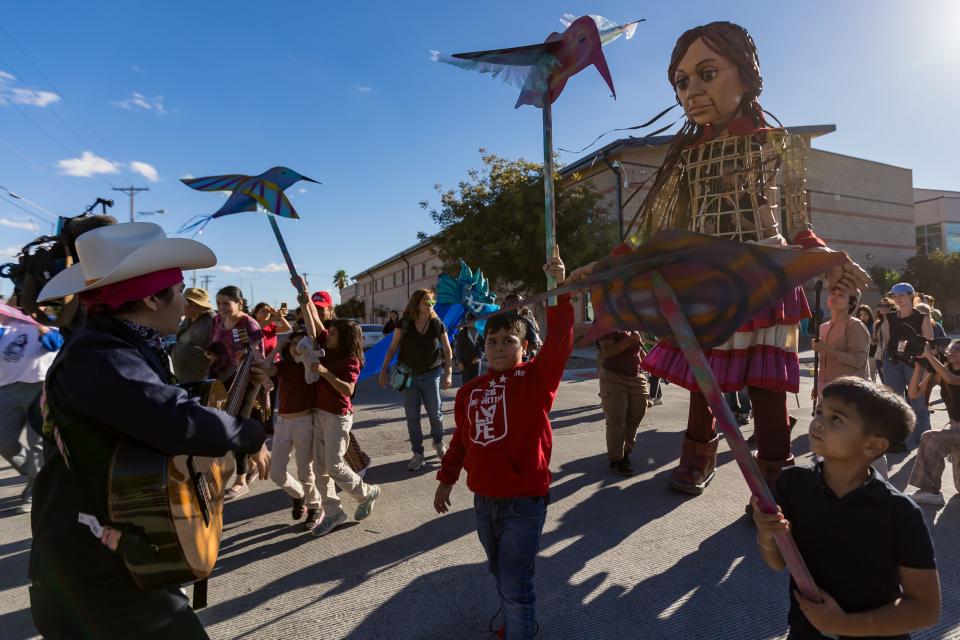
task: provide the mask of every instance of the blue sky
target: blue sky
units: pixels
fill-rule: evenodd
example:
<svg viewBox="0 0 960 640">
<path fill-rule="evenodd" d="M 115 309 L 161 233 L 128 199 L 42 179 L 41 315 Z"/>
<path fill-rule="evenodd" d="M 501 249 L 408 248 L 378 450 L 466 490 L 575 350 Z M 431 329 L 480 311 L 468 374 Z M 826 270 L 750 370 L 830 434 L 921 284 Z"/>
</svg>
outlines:
<svg viewBox="0 0 960 640">
<path fill-rule="evenodd" d="M 604 130 L 640 123 L 673 101 L 664 73 L 673 43 L 686 28 L 723 18 L 746 26 L 757 42 L 766 85 L 760 101 L 787 125 L 836 123 L 838 132 L 816 140 L 819 148 L 914 169 L 914 186 L 960 190 L 955 157 L 960 141 L 953 122 L 960 100 L 957 65 L 960 60 L 960 4 L 952 0 L 913 2 L 886 0 L 814 1 L 787 3 L 728 2 L 483 2 L 371 2 L 335 8 L 321 2 L 74 2 L 5 3 L 0 42 L 0 185 L 55 214 L 76 214 L 99 196 L 115 198 L 114 216 L 128 218 L 128 200 L 110 186 L 149 186 L 136 200 L 137 211 L 167 210 L 167 215 L 150 217 L 172 233 L 191 216 L 212 213 L 223 201 L 218 194 L 194 192 L 179 183 L 178 177 L 258 172 L 282 163 L 324 184 L 299 183 L 287 191 L 303 219 L 280 222 L 296 264 L 309 274 L 312 288 L 329 288 L 333 272 L 342 268 L 353 274 L 416 242 L 416 232 L 434 230 L 419 200 L 437 201 L 433 185 L 453 186 L 480 163 L 479 147 L 512 158 L 541 159 L 540 110 L 513 107 L 518 91 L 491 78 L 430 62 L 431 48 L 448 53 L 533 43 L 562 28 L 558 20 L 563 13 L 598 13 L 619 22 L 645 17 L 632 41 L 619 40 L 605 49 L 619 98 L 613 100 L 592 68 L 573 78 L 554 107 L 555 146 L 579 148 Z M 237 283 L 257 300 L 293 300 L 281 258 L 262 214 L 242 214 L 214 221 L 201 237 L 221 259 L 211 288 Z M 46 232 L 48 214 L 19 199 L 26 212 L 0 199 L 0 250 L 5 256 L 35 236 L 28 213 L 36 215 L 40 232 Z M 10 282 L 0 279 L 0 292 L 10 293 Z"/>
</svg>

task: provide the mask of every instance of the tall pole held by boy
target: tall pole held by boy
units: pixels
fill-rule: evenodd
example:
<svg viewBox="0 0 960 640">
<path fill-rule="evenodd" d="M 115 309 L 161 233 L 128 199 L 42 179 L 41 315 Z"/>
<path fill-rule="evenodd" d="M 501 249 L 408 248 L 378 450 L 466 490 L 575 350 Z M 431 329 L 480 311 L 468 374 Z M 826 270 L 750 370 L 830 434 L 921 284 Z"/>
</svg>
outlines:
<svg viewBox="0 0 960 640">
<path fill-rule="evenodd" d="M 767 485 L 751 452 L 739 429 L 731 411 L 724 398 L 703 352 L 697 342 L 687 319 L 683 313 L 674 291 L 658 271 L 653 271 L 650 276 L 654 286 L 654 293 L 664 317 L 667 321 L 716 420 L 719 425 L 753 495 L 757 496 L 762 510 L 767 513 L 777 513 L 777 505 L 771 490 Z M 820 602 L 819 590 L 812 577 L 790 534 L 784 533 L 776 536 L 775 541 L 800 592 L 809 600 Z"/>
</svg>

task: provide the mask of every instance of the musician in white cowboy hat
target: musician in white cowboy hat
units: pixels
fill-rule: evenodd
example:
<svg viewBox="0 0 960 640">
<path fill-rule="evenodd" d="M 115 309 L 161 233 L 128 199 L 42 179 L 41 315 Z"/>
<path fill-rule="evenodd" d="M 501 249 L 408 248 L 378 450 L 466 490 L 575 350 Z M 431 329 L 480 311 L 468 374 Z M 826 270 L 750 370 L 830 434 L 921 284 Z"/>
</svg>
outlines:
<svg viewBox="0 0 960 640">
<path fill-rule="evenodd" d="M 167 238 L 160 226 L 149 223 L 129 223 L 104 227 L 82 234 L 75 243 L 80 262 L 55 276 L 38 296 L 41 301 L 78 293 L 88 313 L 84 326 L 68 340 L 48 372 L 45 389 L 45 434 L 55 440 L 59 453 L 42 468 L 35 485 L 32 528 L 34 536 L 30 560 L 31 606 L 36 627 L 46 638 L 204 638 L 208 637 L 177 585 L 146 591 L 140 588 L 127 571 L 123 558 L 150 548 L 150 541 L 130 528 L 111 522 L 107 507 L 111 453 L 121 441 L 131 441 L 166 455 L 224 456 L 230 450 L 251 455 L 264 479 L 270 466 L 263 427 L 259 423 L 205 407 L 173 384 L 159 337 L 175 332 L 185 307 L 182 269 L 213 267 L 217 259 L 208 247 L 189 239 Z M 253 369 L 254 382 L 265 378 L 265 365 Z"/>
</svg>

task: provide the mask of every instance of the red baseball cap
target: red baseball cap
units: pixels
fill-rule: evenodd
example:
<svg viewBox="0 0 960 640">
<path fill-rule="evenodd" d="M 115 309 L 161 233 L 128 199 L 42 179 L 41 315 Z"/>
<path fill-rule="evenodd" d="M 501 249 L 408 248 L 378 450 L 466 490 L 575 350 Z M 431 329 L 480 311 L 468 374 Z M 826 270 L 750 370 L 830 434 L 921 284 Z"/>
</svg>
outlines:
<svg viewBox="0 0 960 640">
<path fill-rule="evenodd" d="M 312 302 L 319 308 L 327 308 L 333 305 L 333 300 L 331 294 L 326 291 L 316 291 L 311 297 Z"/>
</svg>

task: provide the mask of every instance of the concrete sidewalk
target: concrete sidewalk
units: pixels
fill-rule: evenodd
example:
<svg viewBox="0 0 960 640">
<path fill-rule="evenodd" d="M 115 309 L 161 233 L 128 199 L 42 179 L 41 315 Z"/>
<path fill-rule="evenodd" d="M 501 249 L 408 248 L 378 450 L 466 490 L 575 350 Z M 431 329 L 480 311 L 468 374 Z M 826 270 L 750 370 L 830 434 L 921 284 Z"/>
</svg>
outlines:
<svg viewBox="0 0 960 640">
<path fill-rule="evenodd" d="M 676 460 L 687 413 L 686 392 L 673 385 L 665 387 L 664 405 L 650 409 L 644 421 L 634 455 L 638 475 L 627 480 L 609 473 L 605 462 L 603 417 L 598 405 L 596 380 L 564 381 L 553 412 L 554 436 L 552 498 L 537 566 L 539 640 L 628 639 L 738 639 L 784 638 L 788 588 L 787 575 L 768 570 L 757 555 L 752 524 L 742 515 L 747 489 L 726 446 L 721 444 L 718 475 L 702 497 L 692 498 L 666 490 L 666 479 Z M 441 517 L 433 513 L 435 458 L 417 474 L 406 471 L 407 437 L 397 394 L 362 384 L 358 396 L 356 435 L 375 463 L 367 479 L 381 485 L 384 494 L 370 520 L 349 524 L 320 540 L 304 534 L 290 521 L 288 497 L 268 482 L 256 482 L 250 495 L 228 504 L 222 556 L 210 585 L 210 606 L 199 614 L 213 639 L 493 639 L 486 626 L 497 609 L 496 592 L 475 533 L 471 496 L 461 480 L 453 492 L 453 512 Z M 0 637 L 19 640 L 34 637 L 28 609 L 26 568 L 29 549 L 29 518 L 12 512 L 23 482 L 6 466 L 0 471 Z M 947 477 L 947 507 L 925 509 L 935 541 L 944 594 L 941 624 L 914 638 L 960 638 L 960 545 L 960 504 Z M 912 454 L 891 456 L 891 481 L 903 488 L 913 462 Z M 802 419 L 793 443 L 796 455 L 806 452 L 809 400 L 793 412 Z M 444 402 L 448 435 L 452 430 L 452 402 Z M 800 399 L 809 395 L 810 379 L 803 379 Z M 945 414 L 936 412 L 933 423 L 940 426 Z M 347 498 L 345 507 L 351 515 L 355 505 Z"/>
</svg>

